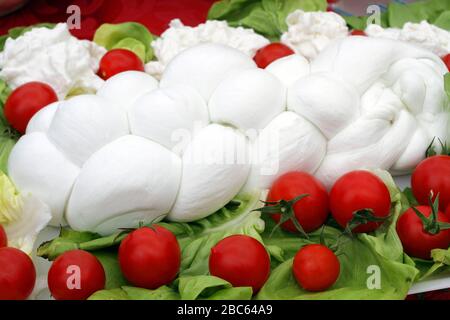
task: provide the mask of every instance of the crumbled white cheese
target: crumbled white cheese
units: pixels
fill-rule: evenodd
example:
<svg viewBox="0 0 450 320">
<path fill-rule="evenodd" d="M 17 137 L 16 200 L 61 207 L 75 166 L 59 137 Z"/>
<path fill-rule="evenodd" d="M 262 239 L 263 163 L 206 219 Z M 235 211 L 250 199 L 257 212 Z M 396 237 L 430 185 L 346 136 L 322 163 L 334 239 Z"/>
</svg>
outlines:
<svg viewBox="0 0 450 320">
<path fill-rule="evenodd" d="M 423 21 L 420 23 L 405 23 L 402 29 L 396 28 L 387 28 L 385 29 L 378 25 L 372 24 L 366 28 L 365 33 L 370 37 L 384 38 L 403 41 L 415 44 L 431 51 L 437 55 L 442 57 L 450 53 L 450 32 L 428 23 L 427 21 Z"/>
<path fill-rule="evenodd" d="M 194 27 L 184 26 L 180 19 L 175 19 L 170 22 L 169 28 L 156 40 L 152 42 L 152 44 L 157 61 L 151 61 L 146 66 L 146 72 L 159 78 L 163 72 L 167 64 L 177 55 L 182 51 L 186 49 L 202 43 L 208 43 L 208 42 L 221 44 L 229 46 L 239 50 L 252 57 L 257 50 L 269 44 L 269 40 L 257 34 L 251 29 L 229 27 L 225 21 L 216 21 L 212 20 Z"/>
<path fill-rule="evenodd" d="M 281 42 L 292 48 L 298 53 L 309 59 L 313 59 L 334 40 L 348 36 L 348 29 L 345 20 L 338 14 L 331 12 L 305 12 L 301 10 L 297 10 L 288 15 L 286 22 L 288 26 L 288 31 L 284 33 L 281 38 Z"/>
<path fill-rule="evenodd" d="M 94 92 L 104 82 L 96 75 L 101 57 L 105 54 L 106 50 L 90 41 L 84 40 L 79 40 L 71 35 L 65 23 L 59 23 L 54 29 L 42 28 L 35 28 L 16 39 L 8 39 L 5 44 L 4 50 L 0 55 L 0 78 L 5 80 L 13 89 L 25 83 L 32 81 L 38 81 L 50 84 L 61 100 L 73 89 L 83 89 Z"/>
</svg>

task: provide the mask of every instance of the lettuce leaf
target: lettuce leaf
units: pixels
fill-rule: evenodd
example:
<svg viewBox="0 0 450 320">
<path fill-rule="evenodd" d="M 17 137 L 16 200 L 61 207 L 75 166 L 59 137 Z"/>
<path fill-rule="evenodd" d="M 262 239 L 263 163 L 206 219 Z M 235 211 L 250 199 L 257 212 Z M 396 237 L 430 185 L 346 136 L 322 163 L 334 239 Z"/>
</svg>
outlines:
<svg viewBox="0 0 450 320">
<path fill-rule="evenodd" d="M 381 26 L 384 28 L 393 27 L 398 28 L 402 28 L 405 23 L 408 22 L 418 23 L 424 20 L 446 30 L 450 30 L 450 1 L 434 0 L 426 0 L 405 4 L 397 2 L 393 2 L 389 3 L 387 10 L 381 14 Z M 356 17 L 354 16 L 343 17 L 347 21 L 347 25 L 353 29 L 364 30 L 367 26 L 367 16 Z"/>
<path fill-rule="evenodd" d="M 425 20 L 431 23 L 435 23 L 439 19 L 441 14 L 446 11 L 450 9 L 450 1 L 434 0 L 429 0 L 427 1 L 420 1 L 408 4 L 404 4 L 393 2 L 388 5 L 388 12 L 389 26 L 392 27 L 402 28 L 406 22 L 411 22 L 418 23 Z M 444 25 L 441 20 L 440 25 Z"/>
<path fill-rule="evenodd" d="M 252 296 L 252 291 L 251 287 L 245 287 L 233 288 L 230 283 L 222 279 L 212 276 L 194 276 L 190 277 L 180 277 L 176 282 L 175 288 L 163 286 L 155 290 L 151 290 L 127 286 L 110 290 L 102 290 L 95 293 L 88 300 L 180 300 L 195 300 L 199 299 L 216 300 L 249 300 Z"/>
<path fill-rule="evenodd" d="M 153 57 L 153 50 L 150 43 L 154 40 L 153 36 L 145 26 L 139 23 L 133 22 L 125 22 L 127 23 L 113 24 L 104 24 L 99 27 L 95 33 L 93 41 L 97 44 L 104 47 L 108 50 L 120 48 L 129 50 L 133 52 L 141 58 L 143 62 L 149 62 Z"/>
<path fill-rule="evenodd" d="M 9 95 L 11 91 L 5 81 L 0 79 L 0 171 L 7 173 L 7 166 L 9 155 L 12 149 L 19 137 L 19 133 L 10 126 L 6 119 L 4 115 L 4 106 Z"/>
<path fill-rule="evenodd" d="M 0 171 L 0 224 L 4 227 L 8 241 L 8 246 L 17 248 L 28 254 L 31 254 L 37 236 L 47 225 L 51 218 L 50 208 L 45 204 L 30 194 L 19 194 L 10 180 L 4 173 Z"/>
<path fill-rule="evenodd" d="M 208 19 L 213 20 L 226 20 L 230 26 L 241 26 L 254 29 L 258 33 L 272 40 L 277 40 L 283 32 L 287 30 L 287 26 L 285 21 L 288 14 L 298 9 L 306 11 L 325 11 L 328 3 L 324 0 L 222 0 L 214 4 L 211 8 L 208 14 Z"/>
<path fill-rule="evenodd" d="M 341 273 L 337 282 L 327 291 L 315 293 L 305 291 L 298 285 L 292 274 L 292 263 L 295 253 L 303 246 L 311 242 L 318 243 L 321 237 L 328 243 L 334 243 L 341 233 L 339 229 L 328 226 L 311 234 L 308 240 L 303 239 L 293 234 L 277 229 L 272 237 L 269 236 L 274 223 L 266 219 L 267 227 L 263 235 L 263 239 L 266 245 L 277 245 L 283 250 L 286 261 L 276 266 L 266 284 L 257 295 L 256 299 L 398 299 L 404 299 L 410 287 L 417 276 L 418 272 L 409 258 L 403 254 L 402 246 L 395 230 L 395 224 L 398 217 L 408 203 L 396 186 L 388 173 L 378 170 L 374 173 L 384 180 L 390 191 L 392 204 L 392 216 L 379 229 L 370 234 L 359 234 L 352 237 L 344 236 L 339 249 L 339 258 L 341 265 Z M 375 289 L 369 289 L 368 284 L 371 274 L 371 268 L 375 268 L 380 275 L 380 287 Z"/>
<path fill-rule="evenodd" d="M 445 10 L 447 11 L 442 12 L 433 23 L 436 26 L 446 30 L 450 31 L 450 10 Z"/>
</svg>

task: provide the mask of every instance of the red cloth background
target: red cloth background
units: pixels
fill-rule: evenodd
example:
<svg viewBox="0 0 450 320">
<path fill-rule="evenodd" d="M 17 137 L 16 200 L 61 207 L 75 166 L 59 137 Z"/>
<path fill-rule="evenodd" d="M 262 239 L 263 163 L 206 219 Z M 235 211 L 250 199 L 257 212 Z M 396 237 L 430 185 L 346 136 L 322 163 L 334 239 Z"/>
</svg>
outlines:
<svg viewBox="0 0 450 320">
<path fill-rule="evenodd" d="M 9 15 L 0 18 L 0 35 L 7 33 L 9 29 L 18 26 L 29 25 L 41 22 L 65 22 L 69 16 L 66 12 L 68 5 L 78 5 L 81 10 L 81 30 L 71 30 L 76 37 L 87 39 L 91 39 L 98 26 L 103 23 L 117 23 L 131 21 L 139 22 L 145 25 L 154 34 L 159 35 L 166 29 L 171 19 L 180 18 L 184 24 L 194 26 L 206 20 L 207 13 L 210 7 L 216 0 L 69 0 L 31 0 L 25 7 Z"/>
</svg>

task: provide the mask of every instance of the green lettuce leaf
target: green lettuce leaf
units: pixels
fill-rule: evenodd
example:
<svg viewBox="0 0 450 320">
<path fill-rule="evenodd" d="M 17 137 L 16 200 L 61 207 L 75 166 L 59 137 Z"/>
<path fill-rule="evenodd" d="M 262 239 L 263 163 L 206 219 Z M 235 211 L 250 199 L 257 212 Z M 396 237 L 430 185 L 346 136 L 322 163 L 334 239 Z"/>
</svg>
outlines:
<svg viewBox="0 0 450 320">
<path fill-rule="evenodd" d="M 444 84 L 445 90 L 450 101 L 450 73 L 446 73 L 448 74 L 445 74 L 444 79 Z"/>
<path fill-rule="evenodd" d="M 450 248 L 446 249 L 448 250 L 442 249 L 435 249 L 431 251 L 432 260 L 426 260 L 415 258 L 413 258 L 416 268 L 420 270 L 419 281 L 424 280 L 429 278 L 432 276 L 436 276 L 442 273 L 449 274 L 450 272 Z"/>
<path fill-rule="evenodd" d="M 67 251 L 79 249 L 93 252 L 117 246 L 125 238 L 127 233 L 119 233 L 104 237 L 100 236 L 99 234 L 88 232 L 80 232 L 72 230 L 69 228 L 61 228 L 60 235 L 56 238 L 47 242 L 42 243 L 37 250 L 37 255 L 48 260 L 53 261 L 60 255 Z"/>
<path fill-rule="evenodd" d="M 270 233 L 274 224 L 270 219 L 266 219 L 267 228 L 263 235 L 263 239 L 266 245 L 272 245 L 280 247 L 283 251 L 286 261 L 275 266 L 268 281 L 258 294 L 256 299 L 404 299 L 410 287 L 417 276 L 418 272 L 411 260 L 403 254 L 402 246 L 395 229 L 395 224 L 398 217 L 408 203 L 405 198 L 400 192 L 387 172 L 377 171 L 373 172 L 384 180 L 390 191 L 392 204 L 392 215 L 378 230 L 370 234 L 363 234 L 341 237 L 339 249 L 339 258 L 341 265 L 341 273 L 337 282 L 327 291 L 315 293 L 305 291 L 298 285 L 292 274 L 292 263 L 294 255 L 303 246 L 309 243 L 319 243 L 321 237 L 329 244 L 334 243 L 342 230 L 329 226 L 310 234 L 309 239 L 303 239 L 294 234 L 277 229 L 271 237 Z M 380 287 L 375 289 L 369 289 L 368 284 L 371 280 L 371 268 L 378 269 L 380 276 Z"/>
<path fill-rule="evenodd" d="M 98 259 L 101 263 L 104 269 L 106 278 L 105 289 L 113 289 L 130 284 L 124 277 L 121 271 L 117 256 L 117 252 L 114 250 L 100 250 L 93 253 Z"/>
<path fill-rule="evenodd" d="M 354 16 L 343 16 L 343 17 L 347 24 L 351 29 L 360 30 L 365 30 L 367 26 L 367 24 L 368 16 L 360 16 L 362 17 Z M 388 16 L 386 12 L 382 12 L 380 18 L 380 25 L 384 28 L 389 27 L 388 18 Z"/>
<path fill-rule="evenodd" d="M 443 12 L 442 12 L 433 23 L 436 26 L 446 30 L 450 31 L 450 10 L 448 10 Z"/>
<path fill-rule="evenodd" d="M 95 33 L 93 41 L 99 45 L 104 47 L 108 50 L 120 48 L 130 50 L 140 57 L 145 62 L 150 61 L 153 57 L 153 51 L 151 44 L 154 38 L 153 36 L 145 26 L 139 23 L 133 22 L 125 22 L 127 23 L 113 24 L 104 24 L 99 27 Z"/>
<path fill-rule="evenodd" d="M 429 0 L 427 1 L 420 1 L 408 4 L 407 5 L 399 3 L 393 2 L 388 5 L 388 12 L 389 26 L 392 27 L 402 28 L 406 22 L 413 22 L 418 23 L 424 20 L 434 24 L 436 20 L 439 19 L 441 14 L 450 9 L 450 1 L 434 0 Z M 443 25 L 442 20 L 439 24 Z"/>
<path fill-rule="evenodd" d="M 241 26 L 254 29 L 258 33 L 272 40 L 279 39 L 280 35 L 288 28 L 285 21 L 288 14 L 298 9 L 306 11 L 325 11 L 328 3 L 324 0 L 222 0 L 214 4 L 211 8 L 208 14 L 208 19 L 213 20 L 226 20 L 230 26 Z"/>
<path fill-rule="evenodd" d="M 151 290 L 127 286 L 122 287 L 109 290 L 102 290 L 95 293 L 88 300 L 180 300 L 195 300 L 199 299 L 216 300 L 250 300 L 252 296 L 252 289 L 248 287 L 233 288 L 229 282 L 213 276 L 193 276 L 191 277 L 180 277 L 173 288 L 167 286 L 163 286 L 155 290 Z"/>
<path fill-rule="evenodd" d="M 406 22 L 411 22 L 418 23 L 424 20 L 446 30 L 450 30 L 450 1 L 434 0 L 426 0 L 405 4 L 394 2 L 389 3 L 387 10 L 381 14 L 381 26 L 385 28 L 389 27 L 402 28 Z M 365 30 L 367 24 L 367 16 L 356 17 L 354 16 L 343 17 L 351 29 Z"/>
<path fill-rule="evenodd" d="M 4 115 L 4 106 L 9 95 L 11 91 L 5 81 L 0 79 L 0 171 L 7 173 L 7 166 L 9 155 L 13 147 L 20 136 L 17 131 L 12 128 L 7 121 Z"/>
</svg>

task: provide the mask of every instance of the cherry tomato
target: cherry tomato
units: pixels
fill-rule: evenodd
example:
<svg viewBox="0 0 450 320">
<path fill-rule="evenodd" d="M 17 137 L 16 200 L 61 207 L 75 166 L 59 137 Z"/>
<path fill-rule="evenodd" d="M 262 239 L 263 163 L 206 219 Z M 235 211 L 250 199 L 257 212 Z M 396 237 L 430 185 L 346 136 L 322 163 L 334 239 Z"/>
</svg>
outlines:
<svg viewBox="0 0 450 320">
<path fill-rule="evenodd" d="M 362 30 L 357 30 L 355 29 L 351 31 L 351 35 L 354 36 L 366 36 L 365 32 Z"/>
<path fill-rule="evenodd" d="M 397 222 L 397 226 L 396 227 L 398 235 L 403 245 L 404 251 L 409 255 L 419 258 L 426 259 L 430 259 L 430 251 L 437 248 L 446 249 L 450 246 L 450 229 L 440 231 L 439 233 L 435 234 L 428 233 L 425 229 L 421 219 L 417 215 L 411 207 L 401 215 Z M 432 210 L 430 206 L 419 206 L 415 208 L 428 218 L 431 214 Z M 437 212 L 437 221 L 441 222 L 450 223 L 450 219 L 441 212 Z"/>
<path fill-rule="evenodd" d="M 413 194 L 419 203 L 423 205 L 429 205 L 429 200 L 430 192 L 433 191 L 433 201 L 439 192 L 439 206 L 440 210 L 444 211 L 450 203 L 450 156 L 444 155 L 439 155 L 430 157 L 424 160 L 417 166 L 412 175 L 411 182 Z"/>
<path fill-rule="evenodd" d="M 329 210 L 328 203 L 328 194 L 326 188 L 316 178 L 309 174 L 304 172 L 289 172 L 278 178 L 273 184 L 267 197 L 267 202 L 276 202 L 282 200 L 289 201 L 303 194 L 309 195 L 296 202 L 293 206 L 295 217 L 305 232 L 310 232 L 315 230 L 324 224 L 327 218 Z M 293 222 L 290 220 L 280 225 L 284 229 L 293 232 L 298 231 Z M 280 222 L 281 214 L 273 214 L 272 217 L 276 222 Z"/>
<path fill-rule="evenodd" d="M 57 258 L 52 264 L 48 273 L 48 286 L 53 297 L 57 300 L 84 300 L 97 291 L 104 289 L 106 278 L 104 268 L 98 259 L 92 254 L 83 250 L 72 250 L 64 253 Z"/>
<path fill-rule="evenodd" d="M 11 126 L 24 135 L 27 126 L 31 118 L 40 110 L 46 106 L 58 100 L 58 98 L 54 90 L 47 84 L 39 82 L 29 82 L 15 89 L 10 95 L 5 103 L 4 114 Z"/>
<path fill-rule="evenodd" d="M 34 287 L 36 279 L 36 273 L 35 268 L 31 259 L 29 256 L 20 250 L 8 247 L 0 248 L 0 300 L 24 300 L 30 295 Z"/>
<path fill-rule="evenodd" d="M 3 227 L 0 224 L 0 248 L 8 246 L 7 245 L 7 236 L 5 231 Z"/>
<path fill-rule="evenodd" d="M 291 55 L 295 53 L 292 49 L 285 45 L 281 43 L 272 43 L 258 50 L 253 58 L 259 68 L 266 68 L 270 63 L 283 57 Z"/>
<path fill-rule="evenodd" d="M 294 276 L 301 287 L 308 291 L 324 291 L 333 285 L 338 279 L 340 272 L 340 263 L 334 252 L 325 246 L 318 244 L 311 244 L 303 247 L 298 251 L 294 258 L 293 265 L 293 272 Z"/>
<path fill-rule="evenodd" d="M 270 271 L 270 258 L 265 248 L 260 242 L 253 238 L 245 235 L 232 235 L 218 242 L 211 250 L 209 261 L 209 268 L 211 275 L 221 278 L 229 282 L 235 287 L 252 287 L 254 295 L 260 290 L 269 277 Z"/>
<path fill-rule="evenodd" d="M 332 215 L 337 222 L 344 228 L 350 222 L 357 211 L 366 209 L 371 210 L 374 217 L 383 218 L 389 216 L 391 203 L 389 191 L 383 181 L 375 175 L 367 171 L 357 170 L 344 175 L 336 181 L 330 193 L 330 207 Z M 370 232 L 378 228 L 383 222 L 371 222 L 355 227 L 352 231 L 356 233 Z"/>
<path fill-rule="evenodd" d="M 151 227 L 144 227 L 136 230 L 129 234 L 122 242 L 119 249 L 119 261 L 122 272 L 127 280 L 137 286 L 149 289 L 155 289 L 163 285 L 169 284 L 176 276 L 179 271 L 181 260 L 181 251 L 176 237 L 168 230 L 160 226 L 153 226 Z"/>
<path fill-rule="evenodd" d="M 450 219 L 450 203 L 447 207 L 446 212 L 445 211 L 446 216 Z"/>
<path fill-rule="evenodd" d="M 448 54 L 442 58 L 448 69 L 450 72 L 450 54 Z"/>
<path fill-rule="evenodd" d="M 144 71 L 144 65 L 141 59 L 133 52 L 129 50 L 123 49 L 113 49 L 106 53 L 101 59 L 98 73 L 100 77 L 106 80 L 115 75 L 122 72 L 129 71 Z"/>
</svg>

